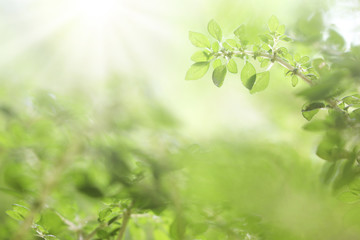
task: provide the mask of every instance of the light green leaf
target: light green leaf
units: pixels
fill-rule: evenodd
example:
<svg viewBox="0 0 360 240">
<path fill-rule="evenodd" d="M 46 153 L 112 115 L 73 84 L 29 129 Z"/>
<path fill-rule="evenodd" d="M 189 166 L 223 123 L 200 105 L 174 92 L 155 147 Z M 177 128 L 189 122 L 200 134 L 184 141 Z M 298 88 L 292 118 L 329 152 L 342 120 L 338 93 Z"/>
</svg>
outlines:
<svg viewBox="0 0 360 240">
<path fill-rule="evenodd" d="M 263 68 L 268 66 L 269 65 L 271 61 L 269 59 L 265 59 L 261 62 L 260 67 L 262 67 Z"/>
<path fill-rule="evenodd" d="M 11 210 L 7 210 L 9 211 L 6 211 L 6 214 L 15 220 L 20 221 L 24 220 L 24 216 L 23 216 L 19 213 L 15 211 Z"/>
<path fill-rule="evenodd" d="M 197 47 L 205 47 L 210 48 L 210 42 L 208 38 L 204 35 L 200 33 L 190 31 L 189 34 L 189 38 L 192 44 Z"/>
<path fill-rule="evenodd" d="M 209 60 L 210 56 L 210 54 L 208 52 L 204 51 L 199 51 L 195 52 L 191 57 L 191 60 L 195 62 L 205 62 Z"/>
<path fill-rule="evenodd" d="M 360 201 L 360 197 L 359 193 L 350 191 L 347 191 L 343 192 L 338 196 L 339 200 L 343 201 L 343 202 L 351 204 L 356 203 Z"/>
<path fill-rule="evenodd" d="M 213 83 L 218 87 L 221 87 L 224 81 L 226 75 L 227 69 L 226 70 L 226 65 L 221 65 L 214 69 L 212 76 Z"/>
<path fill-rule="evenodd" d="M 348 96 L 342 99 L 343 102 L 349 105 L 358 104 L 360 104 L 360 94 L 353 94 L 355 95 Z"/>
<path fill-rule="evenodd" d="M 285 32 L 285 25 L 281 25 L 277 28 L 276 32 L 281 35 L 283 35 Z"/>
<path fill-rule="evenodd" d="M 204 76 L 208 70 L 210 65 L 209 62 L 196 62 L 198 63 L 194 63 L 187 72 L 185 78 L 187 80 L 196 80 Z"/>
<path fill-rule="evenodd" d="M 208 24 L 208 31 L 213 37 L 219 41 L 223 40 L 222 39 L 222 31 L 220 27 L 216 22 L 216 21 L 212 19 Z"/>
<path fill-rule="evenodd" d="M 251 94 L 262 91 L 266 89 L 269 83 L 270 74 L 269 71 L 265 71 L 267 72 L 261 72 L 263 73 L 256 74 L 256 79 L 254 84 L 251 90 L 250 91 Z"/>
<path fill-rule="evenodd" d="M 279 55 L 284 56 L 286 56 L 288 54 L 288 50 L 284 47 L 280 47 L 277 51 Z"/>
<path fill-rule="evenodd" d="M 247 62 L 243 68 L 241 72 L 241 80 L 244 86 L 250 90 L 251 90 L 255 82 L 256 78 L 256 71 L 254 67 L 251 63 Z"/>
<path fill-rule="evenodd" d="M 270 32 L 275 32 L 277 29 L 279 25 L 279 20 L 274 15 L 272 16 L 271 16 L 268 22 L 268 27 Z"/>
<path fill-rule="evenodd" d="M 299 63 L 301 64 L 305 64 L 309 62 L 310 60 L 311 59 L 307 56 L 304 56 L 300 58 Z"/>
<path fill-rule="evenodd" d="M 280 36 L 280 40 L 287 42 L 291 42 L 294 40 L 289 37 L 285 35 L 284 34 L 281 38 Z"/>
<path fill-rule="evenodd" d="M 238 71 L 236 61 L 235 63 L 234 59 L 230 59 L 227 65 L 227 70 L 228 68 L 229 72 L 233 73 L 237 73 Z"/>
<path fill-rule="evenodd" d="M 240 26 L 234 31 L 234 35 L 240 39 L 240 40 L 244 38 L 246 35 L 245 31 L 245 27 L 246 26 L 242 25 Z"/>
<path fill-rule="evenodd" d="M 217 68 L 217 67 L 222 65 L 222 63 L 220 59 L 216 59 L 213 63 L 212 67 L 213 65 L 213 69 Z"/>
<path fill-rule="evenodd" d="M 291 79 L 292 85 L 294 88 L 298 83 L 298 77 L 295 75 L 293 75 Z"/>
<path fill-rule="evenodd" d="M 214 52 L 218 52 L 220 47 L 219 48 L 219 43 L 218 42 L 214 42 L 212 45 L 212 49 Z"/>
<path fill-rule="evenodd" d="M 226 42 L 228 44 L 232 47 L 234 48 L 238 46 L 237 40 L 236 42 L 234 39 L 227 39 Z"/>
<path fill-rule="evenodd" d="M 223 45 L 224 48 L 229 51 L 232 51 L 234 49 L 226 42 L 224 42 Z"/>
</svg>

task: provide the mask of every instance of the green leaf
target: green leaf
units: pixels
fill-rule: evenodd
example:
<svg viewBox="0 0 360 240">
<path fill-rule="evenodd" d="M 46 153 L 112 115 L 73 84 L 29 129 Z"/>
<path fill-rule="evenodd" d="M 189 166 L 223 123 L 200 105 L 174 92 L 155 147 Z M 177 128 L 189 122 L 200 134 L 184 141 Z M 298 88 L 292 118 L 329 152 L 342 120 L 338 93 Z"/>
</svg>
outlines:
<svg viewBox="0 0 360 240">
<path fill-rule="evenodd" d="M 241 25 L 234 31 L 234 35 L 237 37 L 241 40 L 246 36 L 245 25 Z"/>
<path fill-rule="evenodd" d="M 332 29 L 331 28 L 329 32 L 329 36 L 327 40 L 327 41 L 329 44 L 337 49 L 341 50 L 343 49 L 345 45 L 345 41 L 343 37 L 338 33 L 334 30 Z"/>
<path fill-rule="evenodd" d="M 216 59 L 213 63 L 212 67 L 213 65 L 213 69 L 217 68 L 217 67 L 222 65 L 222 63 L 220 59 Z"/>
<path fill-rule="evenodd" d="M 232 48 L 227 42 L 225 42 L 222 44 L 225 49 L 229 51 L 232 51 L 233 50 L 233 46 Z"/>
<path fill-rule="evenodd" d="M 284 35 L 285 36 L 280 37 L 280 40 L 287 42 L 291 42 L 294 40 L 289 37 Z"/>
<path fill-rule="evenodd" d="M 24 220 L 24 216 L 23 216 L 19 213 L 15 211 L 11 210 L 7 210 L 6 213 L 6 214 L 15 220 L 20 221 Z"/>
<path fill-rule="evenodd" d="M 238 71 L 236 61 L 235 63 L 234 59 L 230 59 L 227 65 L 227 70 L 228 68 L 229 72 L 233 73 L 237 73 Z"/>
<path fill-rule="evenodd" d="M 274 15 L 272 16 L 271 16 L 268 22 L 268 27 L 270 32 L 275 32 L 277 29 L 279 25 L 279 20 Z"/>
<path fill-rule="evenodd" d="M 293 75 L 291 80 L 293 88 L 294 87 L 298 84 L 298 77 L 295 75 Z"/>
<path fill-rule="evenodd" d="M 277 51 L 278 54 L 282 56 L 286 56 L 288 54 L 288 50 L 284 47 L 280 47 Z"/>
<path fill-rule="evenodd" d="M 307 56 L 304 56 L 300 58 L 299 63 L 301 64 L 305 64 L 309 62 L 310 60 L 311 59 Z"/>
<path fill-rule="evenodd" d="M 221 87 L 224 81 L 226 75 L 227 69 L 226 70 L 226 65 L 221 65 L 214 69 L 212 76 L 213 83 L 218 87 Z"/>
<path fill-rule="evenodd" d="M 349 114 L 349 117 L 352 119 L 354 119 L 358 121 L 359 123 L 360 119 L 360 108 L 356 109 Z"/>
<path fill-rule="evenodd" d="M 214 52 L 218 52 L 220 47 L 218 42 L 214 42 L 212 45 L 212 49 Z"/>
<path fill-rule="evenodd" d="M 210 65 L 209 62 L 196 62 L 198 63 L 194 63 L 187 72 L 185 78 L 185 80 L 196 80 L 204 76 L 208 70 Z"/>
<path fill-rule="evenodd" d="M 351 204 L 356 203 L 360 201 L 360 197 L 359 193 L 351 191 L 347 191 L 343 192 L 338 196 L 339 200 L 343 201 L 343 202 Z"/>
<path fill-rule="evenodd" d="M 267 34 L 263 34 L 259 35 L 259 37 L 264 43 L 271 44 L 273 43 L 273 39 L 272 36 L 271 36 Z"/>
<path fill-rule="evenodd" d="M 262 67 L 263 68 L 268 66 L 271 62 L 269 59 L 265 59 L 261 62 L 260 67 Z"/>
<path fill-rule="evenodd" d="M 302 109 L 302 113 L 303 117 L 309 121 L 318 113 L 319 109 L 320 109 L 325 107 L 324 103 L 318 102 L 313 102 L 315 103 L 305 104 Z"/>
<path fill-rule="evenodd" d="M 111 214 L 112 212 L 111 208 L 106 208 L 104 209 L 99 212 L 99 216 L 98 221 L 101 222 L 105 221 L 105 218 Z"/>
<path fill-rule="evenodd" d="M 281 25 L 277 28 L 276 32 L 281 35 L 283 35 L 285 32 L 285 25 Z"/>
<path fill-rule="evenodd" d="M 244 86 L 250 90 L 251 90 L 255 82 L 256 78 L 256 71 L 253 65 L 249 62 L 247 62 L 243 68 L 241 72 L 241 80 Z"/>
<path fill-rule="evenodd" d="M 210 42 L 208 38 L 204 35 L 200 33 L 189 31 L 189 38 L 192 44 L 197 47 L 203 47 L 210 48 Z"/>
<path fill-rule="evenodd" d="M 328 161 L 334 161 L 342 159 L 348 157 L 348 152 L 344 149 L 341 146 L 341 139 L 335 134 L 327 134 L 322 140 L 317 148 L 316 154 L 321 158 Z"/>
<path fill-rule="evenodd" d="M 269 83 L 270 74 L 269 71 L 265 71 L 267 72 L 261 72 L 263 73 L 256 74 L 256 79 L 254 84 L 251 90 L 250 91 L 251 94 L 262 91 L 266 89 Z"/>
<path fill-rule="evenodd" d="M 231 46 L 232 48 L 236 48 L 238 45 L 238 43 L 233 39 L 227 39 L 225 42 Z"/>
<path fill-rule="evenodd" d="M 210 56 L 210 54 L 206 51 L 199 51 L 195 52 L 191 57 L 191 60 L 195 62 L 205 62 L 209 60 Z"/>
<path fill-rule="evenodd" d="M 343 98 L 342 101 L 347 104 L 350 105 L 356 104 L 360 104 L 360 94 L 353 94 L 355 95 L 348 96 Z"/>
<path fill-rule="evenodd" d="M 220 27 L 216 22 L 216 21 L 212 19 L 208 24 L 208 31 L 213 37 L 219 41 L 223 40 L 222 39 L 222 31 Z"/>
</svg>

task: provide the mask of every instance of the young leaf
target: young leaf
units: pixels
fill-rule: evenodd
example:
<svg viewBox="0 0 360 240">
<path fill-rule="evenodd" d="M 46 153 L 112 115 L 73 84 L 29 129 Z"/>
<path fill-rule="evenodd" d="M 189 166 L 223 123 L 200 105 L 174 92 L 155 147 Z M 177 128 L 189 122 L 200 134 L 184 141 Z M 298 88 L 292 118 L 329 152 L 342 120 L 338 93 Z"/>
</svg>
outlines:
<svg viewBox="0 0 360 240">
<path fill-rule="evenodd" d="M 212 76 L 213 83 L 218 87 L 221 87 L 225 78 L 227 70 L 226 67 L 226 65 L 221 65 L 214 69 Z"/>
<path fill-rule="evenodd" d="M 213 65 L 213 69 L 217 68 L 217 67 L 222 65 L 222 63 L 220 59 L 216 59 L 213 63 L 212 67 Z"/>
<path fill-rule="evenodd" d="M 187 72 L 185 78 L 185 80 L 196 80 L 204 76 L 208 70 L 210 65 L 209 62 L 196 62 L 198 63 L 194 63 Z"/>
<path fill-rule="evenodd" d="M 209 53 L 205 51 L 198 51 L 196 52 L 191 56 L 191 60 L 195 62 L 205 62 L 209 60 Z"/>
<path fill-rule="evenodd" d="M 269 65 L 271 61 L 269 59 L 265 59 L 261 62 L 260 67 L 262 67 L 263 68 L 268 66 Z"/>
<path fill-rule="evenodd" d="M 219 43 L 218 42 L 214 42 L 212 45 L 212 49 L 214 52 L 218 52 L 220 47 L 219 48 Z"/>
<path fill-rule="evenodd" d="M 300 58 L 299 63 L 301 64 L 305 64 L 309 62 L 310 58 L 308 56 L 304 56 Z"/>
<path fill-rule="evenodd" d="M 233 73 L 237 73 L 238 71 L 236 61 L 235 63 L 234 59 L 230 59 L 227 65 L 227 70 L 228 68 L 229 72 Z"/>
<path fill-rule="evenodd" d="M 298 77 L 295 75 L 293 75 L 291 80 L 293 88 L 294 87 L 298 84 Z"/>
<path fill-rule="evenodd" d="M 230 46 L 234 48 L 238 46 L 238 43 L 233 39 L 227 39 L 225 42 L 230 45 Z"/>
<path fill-rule="evenodd" d="M 269 71 L 265 71 L 267 72 L 261 72 L 263 73 L 256 74 L 256 79 L 254 84 L 251 90 L 250 91 L 251 94 L 262 91 L 266 89 L 269 83 L 270 74 Z"/>
<path fill-rule="evenodd" d="M 222 39 L 222 31 L 220 27 L 216 22 L 216 21 L 212 19 L 208 24 L 208 31 L 213 37 L 219 41 L 223 40 Z"/>
<path fill-rule="evenodd" d="M 276 32 L 281 35 L 283 35 L 285 32 L 285 25 L 281 25 L 277 28 Z"/>
<path fill-rule="evenodd" d="M 189 38 L 192 44 L 197 47 L 205 47 L 210 48 L 210 42 L 208 38 L 204 35 L 200 33 L 189 31 Z"/>
<path fill-rule="evenodd" d="M 303 117 L 309 121 L 318 113 L 319 109 L 323 108 L 325 107 L 324 103 L 316 102 L 309 104 L 305 104 L 302 109 L 302 113 Z"/>
<path fill-rule="evenodd" d="M 360 94 L 353 94 L 355 95 L 348 96 L 342 99 L 343 102 L 349 105 L 358 104 L 360 104 Z"/>
<path fill-rule="evenodd" d="M 293 40 L 287 36 L 283 35 L 285 36 L 280 37 L 280 40 L 287 42 L 292 42 Z"/>
<path fill-rule="evenodd" d="M 256 71 L 254 67 L 251 63 L 247 62 L 243 68 L 241 72 L 241 80 L 244 86 L 250 90 L 251 90 L 253 86 L 256 79 Z"/>
<path fill-rule="evenodd" d="M 242 25 L 240 26 L 234 31 L 234 35 L 240 39 L 241 41 L 245 36 L 245 27 L 246 26 Z"/>
<path fill-rule="evenodd" d="M 268 22 L 268 27 L 270 32 L 275 32 L 277 29 L 279 25 L 279 22 L 277 18 L 273 15 L 274 16 L 271 16 Z"/>
</svg>

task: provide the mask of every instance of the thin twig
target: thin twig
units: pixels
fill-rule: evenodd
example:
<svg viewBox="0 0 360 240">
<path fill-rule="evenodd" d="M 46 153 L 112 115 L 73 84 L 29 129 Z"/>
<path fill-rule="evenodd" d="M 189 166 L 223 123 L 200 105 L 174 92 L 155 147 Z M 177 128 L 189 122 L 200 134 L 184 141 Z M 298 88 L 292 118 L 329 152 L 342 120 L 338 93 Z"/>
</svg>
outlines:
<svg viewBox="0 0 360 240">
<path fill-rule="evenodd" d="M 131 217 L 131 212 L 133 204 L 131 202 L 131 205 L 126 209 L 125 210 L 123 214 L 123 218 L 122 223 L 117 240 L 122 240 L 124 236 L 127 225 Z"/>
</svg>

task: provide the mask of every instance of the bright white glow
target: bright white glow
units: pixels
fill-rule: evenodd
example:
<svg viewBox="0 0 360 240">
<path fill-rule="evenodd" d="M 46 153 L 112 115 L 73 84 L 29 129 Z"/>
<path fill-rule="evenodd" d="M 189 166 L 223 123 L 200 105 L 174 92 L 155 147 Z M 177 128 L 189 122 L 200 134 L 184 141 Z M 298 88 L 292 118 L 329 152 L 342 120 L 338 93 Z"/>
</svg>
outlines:
<svg viewBox="0 0 360 240">
<path fill-rule="evenodd" d="M 75 1 L 74 2 L 74 8 L 78 17 L 87 22 L 104 24 L 113 17 L 114 13 L 117 8 L 117 4 L 115 4 L 119 1 L 111 0 L 77 0 Z"/>
</svg>

